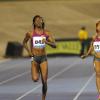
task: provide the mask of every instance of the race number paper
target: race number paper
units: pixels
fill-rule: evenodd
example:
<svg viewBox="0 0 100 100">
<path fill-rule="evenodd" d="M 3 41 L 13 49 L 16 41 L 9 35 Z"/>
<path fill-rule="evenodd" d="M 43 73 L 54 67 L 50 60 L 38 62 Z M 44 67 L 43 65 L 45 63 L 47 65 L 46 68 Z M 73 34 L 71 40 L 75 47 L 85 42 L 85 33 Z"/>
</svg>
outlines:
<svg viewBox="0 0 100 100">
<path fill-rule="evenodd" d="M 38 48 L 44 48 L 45 46 L 45 44 L 42 40 L 46 38 L 44 37 L 33 37 L 33 47 Z"/>
<path fill-rule="evenodd" d="M 100 42 L 94 42 L 93 47 L 94 45 L 94 51 L 96 52 L 100 52 Z"/>
</svg>

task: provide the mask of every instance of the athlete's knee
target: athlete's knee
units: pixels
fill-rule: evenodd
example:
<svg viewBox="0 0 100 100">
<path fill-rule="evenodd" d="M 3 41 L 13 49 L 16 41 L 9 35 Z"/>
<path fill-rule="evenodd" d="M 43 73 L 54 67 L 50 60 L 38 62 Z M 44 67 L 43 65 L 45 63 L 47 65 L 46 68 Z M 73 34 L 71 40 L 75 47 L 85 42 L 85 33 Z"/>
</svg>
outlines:
<svg viewBox="0 0 100 100">
<path fill-rule="evenodd" d="M 47 90 L 47 83 L 45 81 L 43 84 L 42 91 L 44 95 L 46 94 Z"/>
<path fill-rule="evenodd" d="M 40 79 L 37 77 L 32 77 L 32 79 L 35 83 L 36 82 Z"/>
</svg>

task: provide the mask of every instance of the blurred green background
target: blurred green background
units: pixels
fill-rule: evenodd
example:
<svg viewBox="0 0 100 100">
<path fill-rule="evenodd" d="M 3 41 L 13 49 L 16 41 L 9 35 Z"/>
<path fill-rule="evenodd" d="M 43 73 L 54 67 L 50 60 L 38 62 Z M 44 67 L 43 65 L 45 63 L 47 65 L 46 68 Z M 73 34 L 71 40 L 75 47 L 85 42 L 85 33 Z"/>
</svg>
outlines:
<svg viewBox="0 0 100 100">
<path fill-rule="evenodd" d="M 35 15 L 39 14 L 39 15 L 43 16 L 43 17 L 45 21 L 47 30 L 51 31 L 55 37 L 56 39 L 61 38 L 77 38 L 78 36 L 78 32 L 81 27 L 82 26 L 86 26 L 87 30 L 89 33 L 89 37 L 91 37 L 95 32 L 95 24 L 98 19 L 99 21 L 100 16 L 100 12 L 99 14 L 100 8 L 100 0 L 29 0 L 31 1 L 27 0 L 0 0 L 0 55 L 1 59 L 2 57 L 5 53 L 5 51 L 8 41 L 17 41 L 21 43 L 22 43 L 25 33 L 32 30 L 32 19 Z"/>
</svg>

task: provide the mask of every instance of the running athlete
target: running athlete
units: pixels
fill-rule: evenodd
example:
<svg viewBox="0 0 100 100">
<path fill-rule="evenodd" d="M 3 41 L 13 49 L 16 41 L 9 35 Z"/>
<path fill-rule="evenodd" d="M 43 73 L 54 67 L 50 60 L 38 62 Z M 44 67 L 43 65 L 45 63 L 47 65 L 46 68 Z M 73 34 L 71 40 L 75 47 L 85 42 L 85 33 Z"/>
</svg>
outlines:
<svg viewBox="0 0 100 100">
<path fill-rule="evenodd" d="M 100 22 L 99 20 L 96 24 L 96 34 L 93 36 L 90 47 L 87 53 L 86 54 L 81 56 L 83 58 L 87 57 L 93 50 L 94 52 L 94 69 L 96 73 L 96 84 L 99 95 L 98 96 L 98 100 L 100 100 Z"/>
<path fill-rule="evenodd" d="M 33 19 L 33 31 L 31 32 L 27 32 L 25 37 L 23 41 L 23 44 L 27 51 L 31 57 L 32 61 L 31 62 L 31 70 L 32 80 L 35 82 L 37 82 L 39 78 L 40 74 L 41 75 L 42 85 L 42 100 L 45 100 L 47 91 L 47 86 L 48 70 L 48 65 L 46 52 L 45 50 L 46 44 L 52 47 L 52 48 L 56 48 L 55 40 L 54 39 L 51 33 L 45 30 L 45 24 L 43 19 L 40 15 L 36 15 Z M 30 41 L 30 48 L 28 47 L 27 42 Z"/>
</svg>

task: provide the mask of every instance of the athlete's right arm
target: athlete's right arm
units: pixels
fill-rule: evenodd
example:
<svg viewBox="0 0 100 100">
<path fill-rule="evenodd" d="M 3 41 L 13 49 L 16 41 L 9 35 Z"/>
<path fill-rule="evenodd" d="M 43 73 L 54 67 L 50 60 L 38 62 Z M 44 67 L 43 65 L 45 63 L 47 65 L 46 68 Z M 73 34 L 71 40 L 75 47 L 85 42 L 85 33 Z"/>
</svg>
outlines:
<svg viewBox="0 0 100 100">
<path fill-rule="evenodd" d="M 96 36 L 95 35 L 92 37 L 92 41 L 91 41 L 89 49 L 86 54 L 82 55 L 81 58 L 83 58 L 83 59 L 87 57 L 93 50 L 93 41 L 95 40 Z"/>
<path fill-rule="evenodd" d="M 89 49 L 86 54 L 82 55 L 81 58 L 83 59 L 87 57 L 93 50 L 93 42 L 92 40 L 89 48 Z"/>
<path fill-rule="evenodd" d="M 31 38 L 29 33 L 26 33 L 25 37 L 23 41 L 23 45 L 24 47 L 27 51 L 30 57 L 31 56 L 32 56 L 31 50 L 29 48 L 27 44 L 27 43 L 29 40 Z"/>
<path fill-rule="evenodd" d="M 87 53 L 86 54 L 87 57 L 90 53 L 91 55 L 91 53 L 93 50 L 93 41 L 91 41 L 90 47 Z"/>
</svg>

